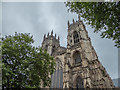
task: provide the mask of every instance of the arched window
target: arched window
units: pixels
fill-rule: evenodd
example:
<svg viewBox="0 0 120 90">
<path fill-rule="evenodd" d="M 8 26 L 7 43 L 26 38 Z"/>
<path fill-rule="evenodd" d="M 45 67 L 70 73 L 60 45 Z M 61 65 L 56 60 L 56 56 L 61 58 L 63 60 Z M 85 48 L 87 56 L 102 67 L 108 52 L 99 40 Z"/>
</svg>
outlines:
<svg viewBox="0 0 120 90">
<path fill-rule="evenodd" d="M 52 78 L 51 82 L 52 80 L 51 84 L 51 88 L 62 88 L 63 86 L 63 75 L 62 64 L 60 60 L 58 58 L 56 61 L 56 68 L 55 72 L 51 75 L 51 80 Z"/>
<path fill-rule="evenodd" d="M 75 31 L 74 30 L 73 36 L 74 40 L 74 44 L 79 42 L 79 36 L 77 32 Z"/>
<path fill-rule="evenodd" d="M 81 59 L 79 51 L 77 51 L 73 54 L 73 58 L 76 65 L 78 63 L 81 62 Z"/>
<path fill-rule="evenodd" d="M 53 53 L 54 52 L 56 48 L 55 45 L 54 45 L 52 49 L 52 55 Z"/>
<path fill-rule="evenodd" d="M 84 88 L 83 81 L 81 77 L 79 75 L 76 80 L 76 86 L 77 90 L 81 90 L 81 88 Z"/>
</svg>

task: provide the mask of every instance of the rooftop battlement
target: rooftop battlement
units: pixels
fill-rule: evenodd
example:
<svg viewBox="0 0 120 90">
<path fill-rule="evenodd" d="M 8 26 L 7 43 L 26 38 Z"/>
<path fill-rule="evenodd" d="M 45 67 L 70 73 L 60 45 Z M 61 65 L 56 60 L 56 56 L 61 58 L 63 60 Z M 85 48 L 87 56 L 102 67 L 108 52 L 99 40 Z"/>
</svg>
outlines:
<svg viewBox="0 0 120 90">
<path fill-rule="evenodd" d="M 53 30 L 52 29 L 50 36 L 48 31 L 47 37 L 45 33 L 44 36 L 43 41 L 48 40 L 55 40 L 59 42 L 60 39 L 58 35 L 58 38 L 56 34 L 54 36 L 53 34 Z"/>
</svg>

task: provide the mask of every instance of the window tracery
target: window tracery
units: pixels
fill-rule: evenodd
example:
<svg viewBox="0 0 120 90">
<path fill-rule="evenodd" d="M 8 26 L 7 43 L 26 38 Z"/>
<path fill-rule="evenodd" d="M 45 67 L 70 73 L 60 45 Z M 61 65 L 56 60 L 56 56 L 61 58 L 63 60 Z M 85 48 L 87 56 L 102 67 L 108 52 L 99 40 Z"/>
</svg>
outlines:
<svg viewBox="0 0 120 90">
<path fill-rule="evenodd" d="M 78 43 L 79 41 L 79 36 L 77 32 L 75 31 L 74 30 L 73 36 L 74 40 L 74 44 Z"/>
</svg>

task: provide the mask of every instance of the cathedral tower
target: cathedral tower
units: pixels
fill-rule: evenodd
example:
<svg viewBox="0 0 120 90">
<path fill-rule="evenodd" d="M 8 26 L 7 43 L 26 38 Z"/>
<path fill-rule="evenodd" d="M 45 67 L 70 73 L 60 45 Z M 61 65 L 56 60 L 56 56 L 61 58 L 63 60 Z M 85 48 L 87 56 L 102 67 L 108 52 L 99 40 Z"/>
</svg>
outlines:
<svg viewBox="0 0 120 90">
<path fill-rule="evenodd" d="M 71 25 L 68 20 L 68 27 L 67 45 L 66 56 L 64 73 L 63 74 L 64 79 L 63 80 L 63 88 L 113 88 L 114 86 L 111 79 L 105 69 L 100 62 L 99 63 L 98 57 L 91 43 L 90 37 L 88 37 L 88 33 L 83 23 L 80 19 L 80 17 L 78 17 L 79 19 L 78 21 L 74 21 L 74 18 L 72 24 Z"/>
<path fill-rule="evenodd" d="M 52 55 L 54 53 L 55 49 L 59 47 L 60 46 L 59 41 L 59 35 L 57 40 L 56 35 L 56 33 L 54 37 L 53 35 L 53 31 L 52 29 L 51 34 L 50 36 L 48 32 L 47 36 L 47 38 L 45 33 L 42 44 L 42 49 L 47 50 L 47 52 L 50 54 L 48 55 Z"/>
<path fill-rule="evenodd" d="M 56 34 L 54 37 L 53 35 L 53 31 L 52 31 L 50 36 L 48 32 L 47 38 L 45 34 L 44 37 L 42 44 L 42 49 L 46 49 L 49 54 L 53 56 L 55 61 L 56 61 L 56 68 L 55 72 L 51 75 L 51 79 L 52 83 L 51 84 L 51 88 L 114 88 L 113 82 L 103 66 L 102 65 L 98 59 L 98 57 L 91 43 L 91 41 L 87 31 L 84 24 L 83 23 L 80 19 L 80 17 L 78 17 L 78 21 L 75 21 L 73 18 L 73 22 L 71 25 L 68 20 L 68 27 L 67 44 L 67 48 L 60 46 L 59 40 L 59 36 L 57 40 L 56 38 Z"/>
</svg>

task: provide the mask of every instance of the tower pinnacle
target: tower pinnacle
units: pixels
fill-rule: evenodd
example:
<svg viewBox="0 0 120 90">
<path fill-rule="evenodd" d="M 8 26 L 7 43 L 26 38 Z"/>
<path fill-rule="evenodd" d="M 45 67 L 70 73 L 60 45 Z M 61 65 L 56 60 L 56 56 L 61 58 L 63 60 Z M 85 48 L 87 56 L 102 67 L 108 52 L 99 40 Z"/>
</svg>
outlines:
<svg viewBox="0 0 120 90">
<path fill-rule="evenodd" d="M 73 25 L 75 23 L 73 18 Z"/>
<path fill-rule="evenodd" d="M 44 34 L 44 40 L 46 38 L 46 34 Z"/>
<path fill-rule="evenodd" d="M 51 35 L 52 37 L 53 35 L 53 30 L 52 28 Z"/>
<path fill-rule="evenodd" d="M 69 21 L 68 19 L 68 21 L 68 28 L 70 24 Z"/>
<path fill-rule="evenodd" d="M 79 22 L 81 20 L 80 17 L 80 15 L 78 15 Z"/>
<path fill-rule="evenodd" d="M 56 37 L 56 32 L 55 34 L 55 39 Z"/>
<path fill-rule="evenodd" d="M 49 37 L 49 33 L 48 31 L 47 37 Z"/>
<path fill-rule="evenodd" d="M 60 39 L 58 35 L 58 37 L 58 42 Z"/>
</svg>

